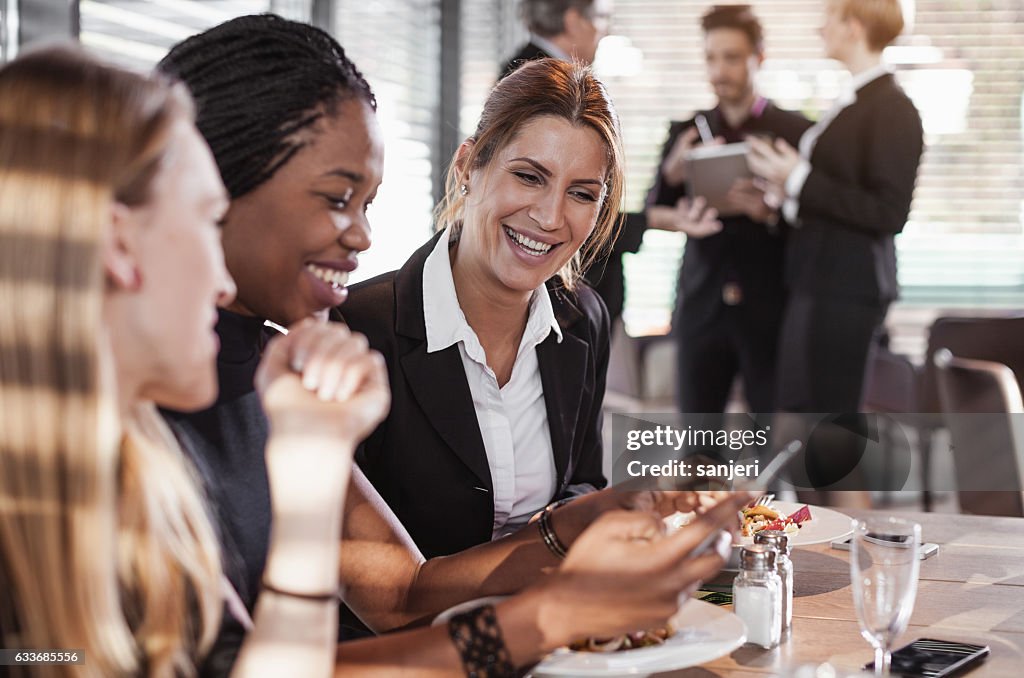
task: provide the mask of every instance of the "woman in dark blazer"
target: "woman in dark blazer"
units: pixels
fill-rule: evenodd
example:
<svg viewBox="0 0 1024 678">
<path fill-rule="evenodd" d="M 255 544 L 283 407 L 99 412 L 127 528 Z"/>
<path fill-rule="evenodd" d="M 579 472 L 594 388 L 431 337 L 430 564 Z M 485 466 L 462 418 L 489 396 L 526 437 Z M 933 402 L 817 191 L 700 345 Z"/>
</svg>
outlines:
<svg viewBox="0 0 1024 678">
<path fill-rule="evenodd" d="M 908 217 L 923 144 L 923 131 L 919 113 L 881 60 L 882 50 L 900 34 L 904 24 L 899 0 L 828 0 L 822 33 L 827 55 L 842 62 L 852 75 L 850 85 L 833 108 L 801 138 L 799 151 L 778 140 L 774 146 L 754 139 L 749 161 L 753 171 L 768 181 L 794 228 L 786 248 L 786 277 L 790 295 L 781 330 L 777 406 L 781 412 L 850 413 L 859 411 L 872 341 L 898 291 L 894 236 L 902 230 Z"/>
<path fill-rule="evenodd" d="M 449 174 L 447 195 L 439 213 L 439 232 L 399 270 L 352 287 L 343 311 L 345 321 L 386 357 L 393 395 L 392 413 L 360 449 L 358 463 L 427 557 L 453 553 L 513 531 L 550 502 L 602 487 L 601 411 L 609 349 L 608 315 L 602 301 L 578 279 L 581 260 L 608 242 L 623 187 L 618 122 L 602 86 L 584 69 L 551 59 L 527 64 L 497 85 L 489 98 L 476 133 L 459 148 Z"/>
</svg>

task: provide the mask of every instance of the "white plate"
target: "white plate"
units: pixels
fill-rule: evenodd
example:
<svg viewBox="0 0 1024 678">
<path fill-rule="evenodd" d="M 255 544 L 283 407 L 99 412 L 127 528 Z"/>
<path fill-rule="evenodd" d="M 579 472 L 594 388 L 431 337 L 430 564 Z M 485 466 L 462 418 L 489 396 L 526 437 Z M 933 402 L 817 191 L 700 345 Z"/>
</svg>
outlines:
<svg viewBox="0 0 1024 678">
<path fill-rule="evenodd" d="M 829 542 L 851 535 L 853 530 L 851 517 L 831 509 L 809 505 L 812 520 L 804 523 L 797 533 L 790 535 L 789 542 L 790 547 L 803 546 Z M 676 513 L 664 519 L 670 531 L 686 524 L 693 518 L 693 514 Z M 801 508 L 805 504 L 782 501 L 773 501 L 770 507 L 787 516 Z M 739 536 L 733 547 L 747 546 L 753 544 L 753 538 Z"/>
<path fill-rule="evenodd" d="M 532 675 L 539 677 L 569 676 L 584 677 L 609 676 L 639 676 L 691 667 L 708 662 L 730 653 L 746 641 L 746 626 L 736 615 L 720 607 L 691 598 L 671 620 L 676 632 L 662 645 L 610 653 L 575 652 L 565 648 L 553 652 L 532 670 Z M 502 598 L 488 598 L 461 604 L 439 615 L 434 621 L 435 625 L 446 622 L 451 616 L 489 602 L 494 603 Z"/>
<path fill-rule="evenodd" d="M 804 546 L 829 542 L 849 535 L 853 533 L 852 518 L 840 512 L 826 508 L 809 505 L 812 518 L 801 526 L 798 532 L 789 536 L 789 547 Z M 783 501 L 773 501 L 769 507 L 786 516 L 790 515 L 800 509 L 805 504 Z M 735 545 L 744 546 L 753 544 L 753 538 L 740 536 Z"/>
</svg>

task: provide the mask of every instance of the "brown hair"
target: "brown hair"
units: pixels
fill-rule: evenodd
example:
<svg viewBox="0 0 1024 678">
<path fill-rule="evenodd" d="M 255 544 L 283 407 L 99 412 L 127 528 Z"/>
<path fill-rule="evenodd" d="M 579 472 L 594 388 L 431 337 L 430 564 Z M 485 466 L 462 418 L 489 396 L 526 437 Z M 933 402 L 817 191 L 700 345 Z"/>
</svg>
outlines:
<svg viewBox="0 0 1024 678">
<path fill-rule="evenodd" d="M 33 675 L 109 676 L 146 671 L 152 675 L 193 674 L 195 654 L 211 643 L 219 622 L 221 573 L 215 535 L 180 451 L 150 403 L 140 403 L 124 421 L 119 417 L 113 360 L 102 323 L 105 285 L 101 254 L 115 202 L 141 206 L 149 200 L 152 181 L 163 165 L 173 124 L 192 115 L 191 103 L 183 88 L 101 64 L 78 49 L 68 47 L 29 52 L 0 69 L 0 586 L 4 598 L 0 606 L 3 647 L 78 648 L 86 652 L 86 664 L 33 669 Z"/>
<path fill-rule="evenodd" d="M 589 67 L 576 62 L 571 63 L 549 58 L 528 62 L 498 83 L 488 97 L 475 132 L 469 140 L 473 142 L 463 165 L 466 171 L 486 167 L 500 150 L 510 143 L 525 124 L 537 117 L 550 116 L 561 118 L 578 127 L 588 127 L 597 133 L 605 145 L 607 170 L 603 200 L 595 228 L 587 243 L 572 257 L 559 273 L 565 287 L 572 290 L 582 270 L 605 251 L 614 239 L 619 221 L 619 209 L 624 191 L 623 158 L 619 120 L 604 85 L 594 77 Z M 464 199 L 459 190 L 464 174 L 453 159 L 447 174 L 445 194 L 437 208 L 437 229 L 452 228 L 452 240 L 461 234 Z"/>
<path fill-rule="evenodd" d="M 715 5 L 703 15 L 701 23 L 702 29 L 705 34 L 715 29 L 731 29 L 738 30 L 744 33 L 750 42 L 756 54 L 761 54 L 764 50 L 764 34 L 762 25 L 754 13 L 750 5 Z"/>
<path fill-rule="evenodd" d="M 859 22 L 865 29 L 868 45 L 873 51 L 880 51 L 890 44 L 900 35 L 904 28 L 904 19 L 900 0 L 831 0 L 840 17 L 845 20 L 853 18 Z"/>
</svg>

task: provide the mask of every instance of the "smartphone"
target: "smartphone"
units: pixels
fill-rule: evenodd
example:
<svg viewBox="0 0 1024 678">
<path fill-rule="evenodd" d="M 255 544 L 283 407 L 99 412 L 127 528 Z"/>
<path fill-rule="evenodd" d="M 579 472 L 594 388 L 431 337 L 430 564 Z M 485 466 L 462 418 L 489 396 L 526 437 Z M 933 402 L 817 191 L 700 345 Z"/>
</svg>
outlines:
<svg viewBox="0 0 1024 678">
<path fill-rule="evenodd" d="M 887 546 L 892 546 L 904 548 L 909 548 L 913 542 L 913 535 L 901 535 L 874 533 L 865 533 L 865 541 L 871 542 L 875 544 Z"/>
<path fill-rule="evenodd" d="M 921 543 L 919 546 L 919 559 L 924 560 L 930 558 L 938 552 L 939 546 L 934 543 Z M 848 537 L 844 539 L 831 542 L 831 547 L 838 550 L 849 551 L 852 537 Z M 874 537 L 879 541 L 903 544 L 903 539 L 893 535 L 878 535 Z"/>
<path fill-rule="evenodd" d="M 891 672 L 897 675 L 926 678 L 939 678 L 953 675 L 984 660 L 990 653 L 989 647 L 964 643 L 931 639 L 918 639 L 892 653 Z M 874 662 L 870 662 L 863 667 L 867 671 L 874 671 Z"/>
</svg>

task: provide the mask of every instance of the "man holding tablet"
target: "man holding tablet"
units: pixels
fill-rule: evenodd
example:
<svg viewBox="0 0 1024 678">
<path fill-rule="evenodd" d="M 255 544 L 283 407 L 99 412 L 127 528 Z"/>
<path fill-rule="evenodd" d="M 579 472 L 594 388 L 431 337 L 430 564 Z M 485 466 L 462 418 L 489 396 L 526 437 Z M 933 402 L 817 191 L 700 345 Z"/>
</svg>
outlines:
<svg viewBox="0 0 1024 678">
<path fill-rule="evenodd" d="M 794 146 L 811 123 L 801 115 L 780 109 L 755 92 L 754 78 L 764 58 L 762 26 L 748 5 L 713 6 L 702 18 L 708 77 L 719 103 L 714 109 L 697 113 L 692 120 L 671 123 L 657 176 L 646 203 L 649 227 L 685 232 L 688 236 L 679 282 L 673 327 L 678 349 L 678 403 L 683 413 L 713 413 L 725 410 L 734 377 L 741 374 L 749 412 L 774 412 L 775 368 L 779 329 L 785 297 L 783 282 L 783 253 L 786 227 L 775 210 L 765 205 L 763 193 L 746 177 L 727 178 L 731 183 L 724 200 L 715 199 L 718 209 L 709 207 L 705 196 L 686 197 L 695 186 L 709 186 L 709 176 L 687 176 L 728 167 L 732 148 L 698 150 L 697 156 L 720 156 L 696 160 L 692 151 L 711 144 L 740 144 L 750 135 L 781 137 Z"/>
</svg>

